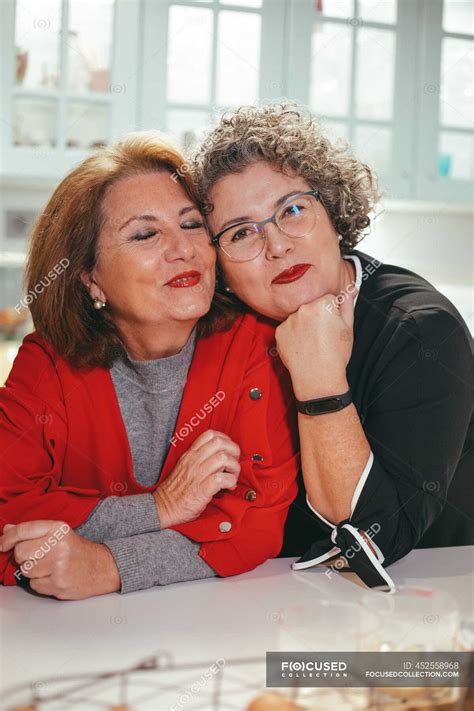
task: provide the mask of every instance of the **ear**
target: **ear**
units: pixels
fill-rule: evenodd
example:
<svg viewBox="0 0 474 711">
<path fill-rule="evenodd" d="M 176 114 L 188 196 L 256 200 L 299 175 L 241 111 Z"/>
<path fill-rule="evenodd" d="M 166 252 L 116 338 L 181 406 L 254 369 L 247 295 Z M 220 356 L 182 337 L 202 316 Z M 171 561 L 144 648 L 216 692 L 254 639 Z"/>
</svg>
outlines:
<svg viewBox="0 0 474 711">
<path fill-rule="evenodd" d="M 97 299 L 105 303 L 107 302 L 106 296 L 102 289 L 99 286 L 96 281 L 94 276 L 90 273 L 83 271 L 80 276 L 80 278 L 90 295 L 92 301 Z"/>
</svg>

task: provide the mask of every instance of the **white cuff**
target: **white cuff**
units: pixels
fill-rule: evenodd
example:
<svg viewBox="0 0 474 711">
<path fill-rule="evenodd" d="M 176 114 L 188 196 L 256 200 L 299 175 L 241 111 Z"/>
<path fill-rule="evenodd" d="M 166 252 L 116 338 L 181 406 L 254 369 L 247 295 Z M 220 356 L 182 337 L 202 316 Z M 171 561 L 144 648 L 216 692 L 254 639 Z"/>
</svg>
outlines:
<svg viewBox="0 0 474 711">
<path fill-rule="evenodd" d="M 341 553 L 340 547 L 335 546 L 325 553 L 311 560 L 304 562 L 294 562 L 291 566 L 293 570 L 299 570 L 309 568 L 324 562 L 329 559 Z"/>
<path fill-rule="evenodd" d="M 319 513 L 316 510 L 312 505 L 309 499 L 308 494 L 306 494 L 306 500 L 307 504 L 311 511 L 327 525 L 334 529 L 336 528 L 335 524 L 334 524 L 330 522 L 326 519 Z"/>
<path fill-rule="evenodd" d="M 374 460 L 374 456 L 372 451 L 370 451 L 368 460 L 366 465 L 361 475 L 354 491 L 351 503 L 351 512 L 350 516 L 352 517 L 357 503 L 372 467 Z"/>
</svg>

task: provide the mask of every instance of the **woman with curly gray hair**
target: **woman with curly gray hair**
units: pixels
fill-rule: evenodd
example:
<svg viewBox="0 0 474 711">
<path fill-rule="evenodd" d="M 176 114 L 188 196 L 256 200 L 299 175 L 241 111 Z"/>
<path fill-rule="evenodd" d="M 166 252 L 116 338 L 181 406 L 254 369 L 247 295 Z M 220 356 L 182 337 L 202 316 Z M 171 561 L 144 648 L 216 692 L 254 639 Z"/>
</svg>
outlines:
<svg viewBox="0 0 474 711">
<path fill-rule="evenodd" d="M 236 304 L 255 310 L 275 322 L 277 351 L 290 373 L 297 403 L 302 465 L 298 497 L 288 516 L 282 555 L 301 557 L 293 566 L 297 570 L 331 560 L 354 569 L 368 585 L 396 589 L 385 568 L 415 547 L 474 543 L 472 519 L 472 436 L 468 432 L 472 414 L 472 351 L 469 330 L 454 306 L 425 279 L 405 269 L 382 263 L 355 249 L 370 224 L 370 214 L 378 198 L 375 174 L 344 147 L 332 145 L 310 115 L 292 103 L 260 107 L 244 107 L 223 117 L 204 142 L 193 163 L 195 178 L 219 258 L 222 291 Z"/>
</svg>

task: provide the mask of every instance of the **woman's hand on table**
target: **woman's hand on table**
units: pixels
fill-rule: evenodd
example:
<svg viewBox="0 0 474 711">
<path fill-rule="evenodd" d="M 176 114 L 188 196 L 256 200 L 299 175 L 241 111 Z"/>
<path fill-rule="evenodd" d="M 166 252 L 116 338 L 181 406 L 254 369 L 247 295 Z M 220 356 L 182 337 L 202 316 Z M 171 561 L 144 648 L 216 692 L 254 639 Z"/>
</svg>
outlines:
<svg viewBox="0 0 474 711">
<path fill-rule="evenodd" d="M 235 489 L 240 472 L 240 448 L 227 434 L 208 429 L 198 437 L 178 461 L 172 472 L 153 493 L 157 506 L 162 529 L 194 520 L 201 514 L 215 494 L 222 489 Z"/>
<path fill-rule="evenodd" d="M 295 394 L 298 400 L 305 400 L 341 394 L 347 390 L 346 368 L 351 356 L 353 345 L 354 300 L 358 290 L 354 289 L 351 293 L 339 296 L 328 294 L 301 306 L 276 328 L 275 336 L 278 352 L 284 364 L 290 373 Z"/>
<path fill-rule="evenodd" d="M 121 583 L 119 573 L 112 554 L 105 545 L 94 543 L 80 536 L 64 522 L 51 520 L 35 520 L 13 525 L 8 524 L 4 527 L 0 542 L 3 551 L 13 550 L 15 560 L 19 564 L 21 573 L 30 580 L 30 588 L 41 594 L 51 596 L 64 600 L 77 600 L 120 590 Z"/>
</svg>

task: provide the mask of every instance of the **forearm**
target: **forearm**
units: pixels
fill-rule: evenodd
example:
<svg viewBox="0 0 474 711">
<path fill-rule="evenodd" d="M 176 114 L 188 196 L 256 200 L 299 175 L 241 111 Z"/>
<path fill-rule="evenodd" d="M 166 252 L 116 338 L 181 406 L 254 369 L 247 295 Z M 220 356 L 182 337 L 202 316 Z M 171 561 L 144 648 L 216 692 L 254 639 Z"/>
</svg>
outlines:
<svg viewBox="0 0 474 711">
<path fill-rule="evenodd" d="M 367 464 L 371 449 L 361 424 L 355 406 L 352 404 L 340 411 L 316 416 L 298 415 L 298 420 L 300 437 L 302 470 L 308 498 L 315 510 L 331 523 L 335 524 L 350 517 L 352 499 L 362 473 Z"/>
<path fill-rule="evenodd" d="M 215 571 L 200 558 L 199 554 L 200 544 L 193 541 L 177 531 L 171 530 L 164 530 L 105 542 L 113 556 L 120 575 L 121 586 L 120 592 L 125 593 L 160 585 L 206 578 L 216 575 Z"/>
<path fill-rule="evenodd" d="M 75 529 L 78 534 L 94 542 L 101 543 L 108 540 L 159 531 L 161 527 L 157 506 L 153 495 L 148 493 L 121 497 L 111 496 L 106 498 L 99 502 L 86 521 Z"/>
</svg>

